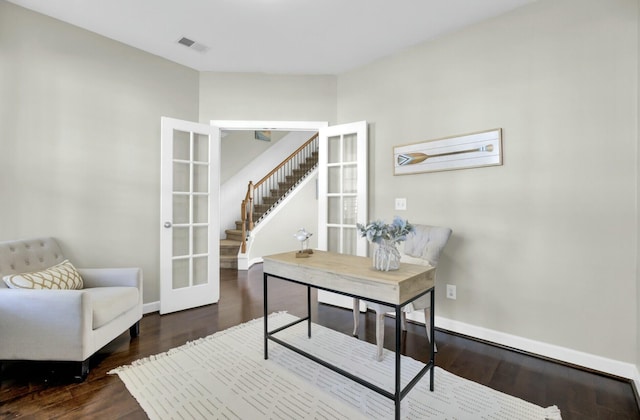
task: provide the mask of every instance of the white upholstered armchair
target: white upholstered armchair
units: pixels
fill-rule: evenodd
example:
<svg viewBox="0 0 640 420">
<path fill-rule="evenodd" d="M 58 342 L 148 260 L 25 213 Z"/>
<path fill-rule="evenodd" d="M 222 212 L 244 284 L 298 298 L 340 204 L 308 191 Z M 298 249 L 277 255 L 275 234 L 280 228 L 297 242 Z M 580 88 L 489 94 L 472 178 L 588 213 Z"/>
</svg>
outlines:
<svg viewBox="0 0 640 420">
<path fill-rule="evenodd" d="M 453 231 L 449 228 L 415 224 L 415 232 L 410 234 L 404 244 L 404 249 L 401 253 L 401 262 L 437 267 L 441 253 L 448 241 Z M 368 309 L 372 309 L 376 314 L 376 329 L 377 359 L 381 361 L 383 354 L 384 330 L 384 319 L 385 313 L 393 311 L 392 307 L 382 305 L 369 302 L 365 302 Z M 424 310 L 425 326 L 428 339 L 432 339 L 429 335 L 432 321 L 430 315 L 430 293 L 428 293 L 403 308 L 402 317 L 402 328 L 406 331 L 406 312 L 417 310 Z M 354 299 L 354 328 L 353 335 L 357 336 L 359 324 L 359 299 Z"/>
<path fill-rule="evenodd" d="M 0 242 L 0 362 L 11 360 L 66 361 L 79 362 L 76 378 L 83 380 L 88 374 L 90 356 L 128 329 L 132 338 L 139 334 L 139 321 L 142 316 L 142 270 L 138 268 L 71 269 L 80 274 L 78 290 L 58 290 L 42 288 L 30 289 L 19 283 L 30 276 L 15 276 L 20 273 L 42 273 L 66 260 L 54 238 L 39 238 L 35 239 Z"/>
</svg>

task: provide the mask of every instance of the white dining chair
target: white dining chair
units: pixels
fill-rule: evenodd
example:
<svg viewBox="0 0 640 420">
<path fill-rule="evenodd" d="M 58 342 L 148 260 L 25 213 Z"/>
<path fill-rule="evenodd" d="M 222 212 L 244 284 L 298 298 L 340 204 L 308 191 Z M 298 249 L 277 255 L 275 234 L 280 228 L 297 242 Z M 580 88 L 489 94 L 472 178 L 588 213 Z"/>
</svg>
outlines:
<svg viewBox="0 0 640 420">
<path fill-rule="evenodd" d="M 441 254 L 452 233 L 451 228 L 414 224 L 415 231 L 408 236 L 401 251 L 401 262 L 428 266 L 437 267 Z M 376 356 L 378 361 L 382 360 L 384 336 L 384 317 L 386 313 L 394 311 L 393 307 L 383 305 L 365 301 L 366 307 L 376 312 L 376 336 L 377 352 Z M 428 340 L 431 340 L 430 333 L 431 326 L 430 307 L 431 297 L 429 292 L 415 301 L 405 306 L 402 312 L 402 329 L 406 331 L 406 313 L 416 310 L 424 310 L 425 326 Z M 359 324 L 359 299 L 354 299 L 353 306 L 354 328 L 353 335 L 357 336 Z"/>
</svg>

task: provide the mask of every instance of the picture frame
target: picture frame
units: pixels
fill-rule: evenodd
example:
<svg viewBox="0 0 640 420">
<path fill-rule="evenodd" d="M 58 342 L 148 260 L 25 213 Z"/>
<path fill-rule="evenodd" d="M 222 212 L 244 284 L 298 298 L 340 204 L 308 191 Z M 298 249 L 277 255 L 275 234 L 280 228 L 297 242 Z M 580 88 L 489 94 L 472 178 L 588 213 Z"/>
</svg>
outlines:
<svg viewBox="0 0 640 420">
<path fill-rule="evenodd" d="M 394 146 L 393 151 L 394 175 L 406 175 L 420 173 L 463 169 L 502 165 L 502 128 L 488 130 L 442 138 L 416 143 Z"/>
<path fill-rule="evenodd" d="M 254 131 L 254 138 L 258 140 L 270 142 L 271 140 L 271 131 L 269 130 L 262 130 L 258 131 Z"/>
</svg>

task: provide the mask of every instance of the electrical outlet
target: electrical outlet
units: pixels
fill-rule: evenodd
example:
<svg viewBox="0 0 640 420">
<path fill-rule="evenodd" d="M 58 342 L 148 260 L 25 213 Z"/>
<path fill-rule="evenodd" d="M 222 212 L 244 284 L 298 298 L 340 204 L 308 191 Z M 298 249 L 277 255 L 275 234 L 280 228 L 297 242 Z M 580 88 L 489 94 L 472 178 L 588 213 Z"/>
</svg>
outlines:
<svg viewBox="0 0 640 420">
<path fill-rule="evenodd" d="M 407 210 L 407 202 L 406 198 L 395 198 L 395 210 Z"/>
<path fill-rule="evenodd" d="M 456 298 L 456 286 L 447 284 L 446 287 L 446 297 L 449 299 L 455 300 Z"/>
</svg>

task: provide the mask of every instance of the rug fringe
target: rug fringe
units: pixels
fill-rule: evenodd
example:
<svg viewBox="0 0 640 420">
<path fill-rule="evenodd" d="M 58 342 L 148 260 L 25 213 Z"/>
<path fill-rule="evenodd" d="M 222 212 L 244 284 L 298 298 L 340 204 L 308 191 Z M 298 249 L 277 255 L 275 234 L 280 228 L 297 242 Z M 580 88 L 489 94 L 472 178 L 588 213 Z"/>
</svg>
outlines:
<svg viewBox="0 0 640 420">
<path fill-rule="evenodd" d="M 561 413 L 560 409 L 556 406 L 554 406 L 556 405 L 545 408 L 544 412 L 545 420 L 562 420 Z"/>
<path fill-rule="evenodd" d="M 185 350 L 186 349 L 198 344 L 232 332 L 245 326 L 247 326 L 257 322 L 263 322 L 264 316 L 259 318 L 256 318 L 241 324 L 214 333 L 208 336 L 191 341 L 189 341 L 182 345 L 171 349 L 165 352 L 139 359 L 128 365 L 124 365 L 111 370 L 106 374 L 117 374 L 130 368 L 140 366 L 151 361 L 154 361 Z M 276 312 L 273 312 L 268 315 L 268 319 L 282 314 L 287 314 L 287 311 L 280 311 Z"/>
</svg>

